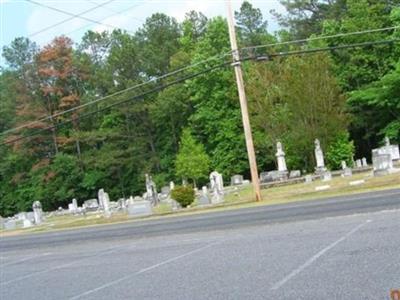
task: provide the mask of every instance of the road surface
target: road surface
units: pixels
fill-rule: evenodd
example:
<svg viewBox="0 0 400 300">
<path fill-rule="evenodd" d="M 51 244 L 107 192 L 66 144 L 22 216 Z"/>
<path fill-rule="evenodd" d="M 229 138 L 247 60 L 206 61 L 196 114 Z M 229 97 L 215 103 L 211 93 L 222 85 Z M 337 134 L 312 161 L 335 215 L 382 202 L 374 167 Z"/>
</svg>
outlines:
<svg viewBox="0 0 400 300">
<path fill-rule="evenodd" d="M 229 299 L 389 299 L 390 289 L 400 289 L 400 189 L 282 205 L 266 206 L 180 217 L 166 218 L 67 231 L 3 238 L 0 242 L 0 299 Z"/>
</svg>

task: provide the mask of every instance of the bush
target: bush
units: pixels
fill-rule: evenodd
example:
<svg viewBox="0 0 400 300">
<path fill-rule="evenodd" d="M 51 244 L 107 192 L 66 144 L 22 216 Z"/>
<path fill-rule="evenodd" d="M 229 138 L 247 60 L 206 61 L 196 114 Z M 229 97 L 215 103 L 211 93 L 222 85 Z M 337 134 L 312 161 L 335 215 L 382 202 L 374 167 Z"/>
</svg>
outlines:
<svg viewBox="0 0 400 300">
<path fill-rule="evenodd" d="M 347 165 L 350 166 L 352 165 L 352 160 L 354 153 L 354 146 L 353 141 L 349 141 L 349 135 L 347 132 L 343 132 L 338 134 L 336 138 L 333 142 L 329 147 L 326 156 L 327 164 L 330 169 L 336 170 L 341 168 L 341 161 L 346 161 Z"/>
<path fill-rule="evenodd" d="M 193 187 L 189 185 L 190 186 L 177 186 L 172 190 L 171 195 L 173 199 L 179 203 L 182 207 L 186 207 L 194 202 L 195 197 L 195 193 Z"/>
</svg>

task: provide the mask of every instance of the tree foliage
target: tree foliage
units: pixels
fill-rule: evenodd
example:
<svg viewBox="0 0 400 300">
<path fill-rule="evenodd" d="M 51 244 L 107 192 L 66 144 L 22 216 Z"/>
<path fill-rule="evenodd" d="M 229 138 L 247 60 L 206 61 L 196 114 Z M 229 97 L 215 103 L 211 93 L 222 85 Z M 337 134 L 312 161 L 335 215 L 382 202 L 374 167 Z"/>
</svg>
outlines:
<svg viewBox="0 0 400 300">
<path fill-rule="evenodd" d="M 205 151 L 204 146 L 201 144 L 196 142 L 192 136 L 190 130 L 185 129 L 182 133 L 179 150 L 177 155 L 175 163 L 176 169 L 176 175 L 183 179 L 191 179 L 196 187 L 196 181 L 202 178 L 207 178 L 207 174 L 209 170 L 209 158 Z"/>
</svg>

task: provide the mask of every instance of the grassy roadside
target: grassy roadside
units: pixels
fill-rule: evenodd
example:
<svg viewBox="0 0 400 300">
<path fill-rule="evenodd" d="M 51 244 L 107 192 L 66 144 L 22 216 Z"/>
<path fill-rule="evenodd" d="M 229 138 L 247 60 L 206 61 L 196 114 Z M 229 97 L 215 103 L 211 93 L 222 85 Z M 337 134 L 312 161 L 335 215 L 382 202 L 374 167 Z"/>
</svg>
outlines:
<svg viewBox="0 0 400 300">
<path fill-rule="evenodd" d="M 319 198 L 327 198 L 335 196 L 348 195 L 359 193 L 396 188 L 400 188 L 400 173 L 388 175 L 380 177 L 373 177 L 370 172 L 356 174 L 350 178 L 345 178 L 337 177 L 328 182 L 322 182 L 318 180 L 308 184 L 300 183 L 291 185 L 267 188 L 262 190 L 263 201 L 259 202 L 253 202 L 253 192 L 251 186 L 246 187 L 238 192 L 225 196 L 224 203 L 213 206 L 202 207 L 196 206 L 178 211 L 174 212 L 167 206 L 163 204 L 156 208 L 154 216 L 143 218 L 131 218 L 122 213 L 117 213 L 108 218 L 98 215 L 89 214 L 85 216 L 54 216 L 47 218 L 42 225 L 29 228 L 8 231 L 0 230 L 1 237 L 23 234 L 27 234 L 70 229 L 84 227 L 131 222 L 169 217 L 191 215 L 205 213 L 215 211 L 230 210 L 248 207 L 289 203 L 293 202 L 313 200 Z M 330 189 L 323 191 L 316 192 L 315 188 L 322 185 L 329 185 Z M 349 181 L 364 180 L 364 183 L 356 186 L 350 186 Z"/>
</svg>

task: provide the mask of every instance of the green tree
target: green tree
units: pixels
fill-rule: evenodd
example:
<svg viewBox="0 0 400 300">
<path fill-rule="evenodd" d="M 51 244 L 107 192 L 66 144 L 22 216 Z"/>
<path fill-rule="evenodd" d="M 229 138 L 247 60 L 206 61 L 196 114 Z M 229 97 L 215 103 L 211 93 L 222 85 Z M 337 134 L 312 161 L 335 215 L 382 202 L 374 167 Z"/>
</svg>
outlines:
<svg viewBox="0 0 400 300">
<path fill-rule="evenodd" d="M 365 129 L 363 138 L 373 141 L 372 147 L 376 146 L 381 139 L 386 135 L 395 141 L 400 142 L 400 59 L 396 65 L 396 69 L 390 72 L 377 81 L 368 85 L 361 89 L 351 93 L 348 102 L 349 109 L 353 114 L 357 116 L 355 120 L 355 126 L 364 127 Z"/>
<path fill-rule="evenodd" d="M 273 36 L 269 35 L 267 31 L 267 21 L 263 21 L 263 16 L 261 10 L 252 6 L 252 4 L 247 1 L 244 1 L 241 6 L 239 11 L 235 11 L 235 16 L 237 29 L 242 45 L 247 46 L 258 45 L 264 43 L 271 42 L 274 40 Z"/>
<path fill-rule="evenodd" d="M 322 147 L 326 148 L 336 137 L 338 133 L 345 131 L 348 121 L 345 112 L 345 99 L 332 72 L 331 61 L 327 55 L 323 54 L 311 55 L 313 56 L 292 57 L 275 61 L 266 65 L 262 64 L 254 65 L 249 70 L 246 77 L 250 111 L 255 132 L 255 144 L 262 167 L 272 167 L 275 162 L 275 144 L 279 139 L 285 147 L 288 167 L 292 169 L 304 169 L 312 170 L 314 165 L 313 149 L 314 145 L 313 141 L 316 137 L 321 141 Z"/>
<path fill-rule="evenodd" d="M 240 110 L 234 75 L 232 69 L 219 69 L 208 73 L 204 76 L 200 76 L 188 82 L 187 86 L 191 95 L 194 111 L 189 120 L 190 126 L 193 132 L 205 146 L 206 152 L 210 155 L 212 168 L 224 170 L 224 174 L 230 175 L 248 172 L 248 164 Z M 195 50 L 193 63 L 224 53 L 229 51 L 229 37 L 227 23 L 223 18 L 218 17 L 209 21 L 205 35 L 199 42 Z M 221 60 L 215 60 L 202 65 L 199 70 L 221 63 Z"/>
<path fill-rule="evenodd" d="M 348 132 L 340 132 L 337 136 L 329 146 L 327 150 L 326 156 L 327 162 L 329 169 L 341 169 L 341 161 L 345 161 L 349 167 L 353 162 L 354 150 L 355 150 L 353 141 L 349 141 L 349 136 Z"/>
<path fill-rule="evenodd" d="M 313 34 L 319 34 L 321 33 L 324 21 L 329 20 L 340 20 L 343 15 L 346 11 L 347 0 L 280 0 L 280 2 L 285 8 L 287 14 L 281 14 L 273 10 L 270 12 L 277 18 L 280 25 L 288 30 L 293 39 L 300 39 L 307 38 Z"/>
<path fill-rule="evenodd" d="M 175 163 L 176 169 L 176 175 L 184 179 L 189 179 L 193 181 L 194 186 L 196 186 L 196 181 L 206 178 L 209 170 L 209 158 L 205 151 L 204 146 L 200 143 L 196 142 L 191 133 L 189 129 L 185 129 L 182 133 L 179 150 L 178 154 L 177 154 Z"/>
</svg>

